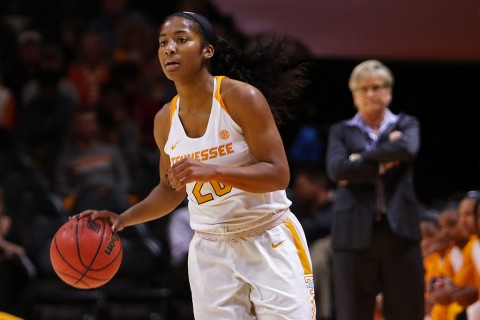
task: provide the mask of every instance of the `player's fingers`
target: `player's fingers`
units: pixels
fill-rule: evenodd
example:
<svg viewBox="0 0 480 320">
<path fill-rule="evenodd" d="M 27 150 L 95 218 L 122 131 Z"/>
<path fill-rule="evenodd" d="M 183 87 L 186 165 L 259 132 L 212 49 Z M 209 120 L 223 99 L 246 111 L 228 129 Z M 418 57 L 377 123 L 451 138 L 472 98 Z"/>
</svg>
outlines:
<svg viewBox="0 0 480 320">
<path fill-rule="evenodd" d="M 121 220 L 117 219 L 112 225 L 111 229 L 113 233 L 115 233 L 123 230 L 124 229 L 123 225 L 121 225 L 119 221 Z"/>
<path fill-rule="evenodd" d="M 175 163 L 169 168 L 168 175 L 171 179 L 179 180 L 185 176 L 186 175 L 186 171 L 190 165 L 189 161 L 191 161 L 191 159 L 187 157 Z"/>
<path fill-rule="evenodd" d="M 178 173 L 179 169 L 174 167 L 170 167 L 165 177 L 166 177 L 171 187 L 175 188 L 174 187 L 178 181 Z"/>
<path fill-rule="evenodd" d="M 166 176 L 167 179 L 169 184 L 172 189 L 177 191 L 183 188 L 188 181 L 188 178 L 185 172 L 182 171 L 178 168 L 174 168 L 176 169 L 169 170 L 169 172 Z"/>
<path fill-rule="evenodd" d="M 88 217 L 92 215 L 96 210 L 84 210 L 86 211 L 82 211 L 82 212 L 75 215 L 70 216 L 69 219 L 76 218 L 78 219 Z"/>
<path fill-rule="evenodd" d="M 77 219 L 87 218 L 87 217 L 93 220 L 101 218 L 108 219 L 110 218 L 111 212 L 110 212 L 106 210 L 96 210 L 90 209 L 83 211 L 76 215 L 69 217 L 72 218 L 79 218 Z"/>
</svg>

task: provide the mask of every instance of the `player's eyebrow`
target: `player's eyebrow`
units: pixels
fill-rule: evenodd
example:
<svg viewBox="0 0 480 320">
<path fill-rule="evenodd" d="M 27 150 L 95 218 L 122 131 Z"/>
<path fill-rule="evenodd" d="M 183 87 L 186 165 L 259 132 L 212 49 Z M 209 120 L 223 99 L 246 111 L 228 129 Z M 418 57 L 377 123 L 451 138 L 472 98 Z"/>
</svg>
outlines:
<svg viewBox="0 0 480 320">
<path fill-rule="evenodd" d="M 188 33 L 188 31 L 186 30 L 177 30 L 179 31 L 175 31 L 174 34 L 176 35 L 184 33 Z M 162 33 L 158 36 L 161 37 L 163 36 L 164 38 L 166 35 L 166 33 Z"/>
</svg>

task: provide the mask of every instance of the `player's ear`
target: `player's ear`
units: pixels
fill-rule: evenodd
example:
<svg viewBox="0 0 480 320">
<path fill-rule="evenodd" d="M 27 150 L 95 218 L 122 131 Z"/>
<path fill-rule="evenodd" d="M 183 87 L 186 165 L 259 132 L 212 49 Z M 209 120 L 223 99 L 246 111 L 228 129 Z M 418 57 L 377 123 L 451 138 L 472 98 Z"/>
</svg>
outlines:
<svg viewBox="0 0 480 320">
<path fill-rule="evenodd" d="M 206 45 L 203 50 L 203 54 L 205 59 L 209 59 L 213 57 L 214 53 L 214 48 L 213 46 L 209 44 L 210 45 Z"/>
</svg>

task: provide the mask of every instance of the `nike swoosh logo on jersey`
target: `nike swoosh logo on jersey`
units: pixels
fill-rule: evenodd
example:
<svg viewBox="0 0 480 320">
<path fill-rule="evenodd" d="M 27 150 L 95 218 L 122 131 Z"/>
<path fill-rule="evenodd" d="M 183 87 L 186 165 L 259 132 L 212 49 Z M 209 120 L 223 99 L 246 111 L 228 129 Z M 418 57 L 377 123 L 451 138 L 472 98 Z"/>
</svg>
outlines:
<svg viewBox="0 0 480 320">
<path fill-rule="evenodd" d="M 177 145 L 180 141 L 176 141 L 178 142 L 174 142 L 176 143 L 171 146 L 171 150 L 174 150 Z"/>
<path fill-rule="evenodd" d="M 282 241 L 275 244 L 273 242 L 272 245 L 271 245 L 273 249 L 274 249 L 281 245 L 285 240 Z"/>
</svg>

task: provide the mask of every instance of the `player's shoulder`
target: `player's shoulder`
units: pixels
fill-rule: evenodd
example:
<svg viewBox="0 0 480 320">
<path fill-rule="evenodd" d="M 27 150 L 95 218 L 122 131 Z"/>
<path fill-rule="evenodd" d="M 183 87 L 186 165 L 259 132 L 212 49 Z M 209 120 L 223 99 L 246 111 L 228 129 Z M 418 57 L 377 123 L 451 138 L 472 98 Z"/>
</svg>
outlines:
<svg viewBox="0 0 480 320">
<path fill-rule="evenodd" d="M 158 144 L 160 140 L 165 140 L 166 142 L 166 137 L 167 137 L 170 130 L 171 118 L 171 114 L 170 110 L 171 102 L 167 102 L 169 103 L 164 104 L 162 108 L 158 111 L 157 112 L 154 119 L 154 134 Z"/>
<path fill-rule="evenodd" d="M 171 114 L 170 109 L 172 101 L 171 101 L 164 104 L 163 107 L 158 110 L 155 116 L 155 123 L 157 123 L 158 122 L 163 124 L 164 123 L 170 122 L 170 116 Z"/>
<path fill-rule="evenodd" d="M 235 101 L 238 99 L 253 99 L 259 96 L 262 96 L 262 93 L 255 87 L 245 82 L 233 79 L 227 78 L 223 78 L 220 90 L 222 97 L 225 101 L 231 100 Z"/>
</svg>

